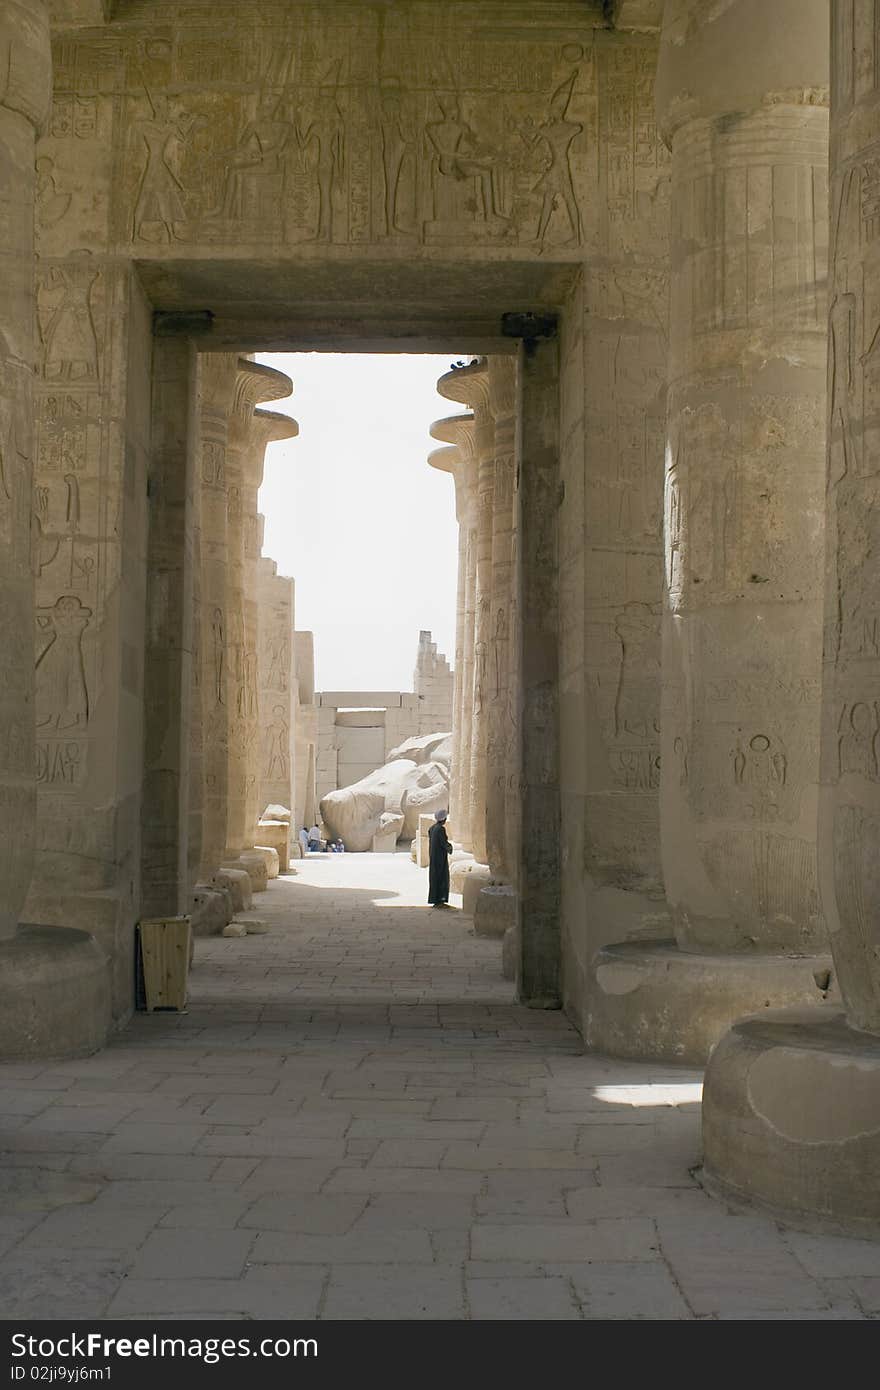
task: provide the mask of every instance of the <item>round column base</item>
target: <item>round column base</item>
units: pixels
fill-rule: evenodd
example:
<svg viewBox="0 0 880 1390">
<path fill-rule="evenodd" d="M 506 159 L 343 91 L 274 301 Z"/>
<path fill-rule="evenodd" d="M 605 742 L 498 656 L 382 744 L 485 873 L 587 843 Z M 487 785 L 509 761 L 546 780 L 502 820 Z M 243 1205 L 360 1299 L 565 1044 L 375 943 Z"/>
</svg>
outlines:
<svg viewBox="0 0 880 1390">
<path fill-rule="evenodd" d="M 197 883 L 191 896 L 189 912 L 193 937 L 219 935 L 231 919 L 234 913 L 231 894 L 228 889 L 213 884 Z"/>
<path fill-rule="evenodd" d="M 280 869 L 280 858 L 278 852 L 274 847 L 259 845 L 254 847 L 254 852 L 262 857 L 266 868 L 268 881 L 279 877 Z"/>
<path fill-rule="evenodd" d="M 849 1029 L 841 1007 L 832 1004 L 810 1008 L 779 1010 L 736 1022 L 714 1049 L 705 1076 L 703 1106 L 704 1175 L 711 1191 L 761 1207 L 807 1229 L 840 1229 L 856 1235 L 880 1237 L 880 1038 Z"/>
<path fill-rule="evenodd" d="M 502 938 L 508 929 L 516 925 L 516 908 L 517 902 L 515 889 L 511 885 L 497 884 L 482 887 L 478 892 L 474 909 L 474 928 L 476 936 Z"/>
<path fill-rule="evenodd" d="M 704 1065 L 712 1048 L 736 1019 L 769 1008 L 816 1004 L 826 999 L 832 975 L 831 957 L 692 953 L 680 951 L 672 941 L 618 943 L 602 948 L 591 961 L 584 1027 L 585 1040 L 591 1049 L 622 1058 L 675 1062 L 695 1066 Z"/>
<path fill-rule="evenodd" d="M 250 909 L 252 905 L 252 885 L 250 875 L 238 859 L 223 864 L 215 877 L 219 886 L 228 890 L 231 894 L 233 910 L 236 912 Z"/>
<path fill-rule="evenodd" d="M 469 915 L 474 915 L 479 894 L 486 887 L 490 885 L 492 877 L 490 867 L 475 861 L 472 865 L 469 872 L 464 876 L 461 889 L 462 897 L 462 911 Z"/>
<path fill-rule="evenodd" d="M 106 1044 L 111 1025 L 111 981 L 107 958 L 93 937 L 86 931 L 73 928 L 23 925 L 12 939 L 0 942 L 0 1060 L 71 1058 L 95 1053 Z"/>
<path fill-rule="evenodd" d="M 266 861 L 262 853 L 253 847 L 243 851 L 240 857 L 240 866 L 250 875 L 253 893 L 267 891 L 269 875 Z"/>
</svg>

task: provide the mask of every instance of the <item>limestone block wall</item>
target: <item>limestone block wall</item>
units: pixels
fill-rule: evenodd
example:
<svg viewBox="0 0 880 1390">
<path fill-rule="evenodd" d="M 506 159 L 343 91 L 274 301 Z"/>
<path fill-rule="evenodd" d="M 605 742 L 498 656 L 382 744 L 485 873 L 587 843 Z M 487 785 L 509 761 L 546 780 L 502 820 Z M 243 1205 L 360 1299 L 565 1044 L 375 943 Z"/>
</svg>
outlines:
<svg viewBox="0 0 880 1390">
<path fill-rule="evenodd" d="M 295 611 L 295 585 L 292 579 L 278 575 L 276 562 L 264 556 L 259 560 L 259 607 L 260 629 L 259 670 L 261 712 L 261 734 L 258 815 L 270 804 L 282 805 L 291 810 L 295 783 L 295 681 L 293 677 L 293 642 Z"/>
<path fill-rule="evenodd" d="M 419 717 L 419 733 L 425 735 L 451 727 L 454 674 L 444 654 L 439 652 L 436 643 L 432 641 L 430 631 L 421 631 L 419 637 L 419 645 L 416 666 L 413 679 L 413 692 L 418 701 Z"/>
<path fill-rule="evenodd" d="M 352 784 L 385 764 L 392 751 L 405 740 L 451 729 L 453 676 L 445 657 L 431 640 L 430 631 L 420 632 L 413 692 L 373 691 L 326 691 L 314 695 L 316 706 L 317 740 L 315 757 L 317 802 L 329 792 Z M 310 664 L 307 669 L 313 673 L 313 655 Z"/>
<path fill-rule="evenodd" d="M 318 806 L 316 756 L 318 740 L 318 709 L 315 703 L 314 680 L 314 640 L 312 632 L 300 631 L 294 633 L 293 727 L 294 731 L 294 807 L 294 820 L 297 827 L 314 824 Z"/>
</svg>

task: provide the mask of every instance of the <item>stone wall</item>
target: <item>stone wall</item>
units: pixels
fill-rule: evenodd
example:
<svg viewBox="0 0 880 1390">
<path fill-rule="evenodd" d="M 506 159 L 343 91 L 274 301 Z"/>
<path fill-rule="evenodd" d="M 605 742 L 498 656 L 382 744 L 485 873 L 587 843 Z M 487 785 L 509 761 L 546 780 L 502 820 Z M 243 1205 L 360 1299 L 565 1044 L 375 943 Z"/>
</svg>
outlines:
<svg viewBox="0 0 880 1390">
<path fill-rule="evenodd" d="M 421 631 L 412 692 L 362 691 L 328 691 L 315 694 L 317 725 L 316 776 L 318 801 L 329 792 L 350 785 L 384 765 L 393 750 L 406 740 L 448 730 L 452 727 L 452 673 L 444 655 L 438 651 L 429 631 Z"/>
</svg>

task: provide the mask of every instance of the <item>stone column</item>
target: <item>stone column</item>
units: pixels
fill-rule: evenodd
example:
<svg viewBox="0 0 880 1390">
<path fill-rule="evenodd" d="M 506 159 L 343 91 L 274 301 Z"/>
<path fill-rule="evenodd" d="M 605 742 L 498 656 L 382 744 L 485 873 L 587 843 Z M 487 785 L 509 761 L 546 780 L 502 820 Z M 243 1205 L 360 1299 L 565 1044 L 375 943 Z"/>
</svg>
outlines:
<svg viewBox="0 0 880 1390">
<path fill-rule="evenodd" d="M 0 633 L 3 639 L 0 678 L 0 1058 L 93 1051 L 104 1042 L 109 1024 L 109 980 L 105 959 L 88 933 L 63 928 L 19 927 L 19 919 L 30 883 L 33 862 L 36 801 L 35 764 L 34 585 L 31 564 L 31 517 L 33 513 L 34 224 L 35 141 L 48 111 L 51 87 L 51 61 L 47 12 L 42 0 L 0 0 L 0 259 L 3 293 L 0 303 Z M 54 611 L 56 667 L 78 632 L 79 602 L 61 600 Z"/>
<path fill-rule="evenodd" d="M 201 513 L 201 592 L 200 691 L 202 706 L 203 760 L 202 822 L 200 880 L 210 884 L 220 865 L 226 844 L 229 709 L 227 683 L 229 661 L 227 607 L 227 510 L 228 506 L 227 443 L 228 418 L 234 392 L 238 358 L 234 353 L 204 354 L 201 359 L 200 475 Z"/>
<path fill-rule="evenodd" d="M 486 857 L 491 879 L 478 893 L 473 914 L 476 934 L 503 937 L 506 933 L 512 950 L 516 915 L 514 882 L 516 842 L 513 811 L 517 800 L 515 690 L 511 682 L 512 625 L 516 614 L 512 582 L 516 358 L 493 356 L 488 359 L 489 402 L 494 424 L 490 607 L 487 649 L 486 780 Z"/>
<path fill-rule="evenodd" d="M 880 13 L 872 0 L 832 0 L 831 171 L 832 254 L 830 272 L 828 355 L 825 630 L 822 699 L 819 864 L 821 899 L 845 1006 L 782 1011 L 736 1024 L 713 1051 L 707 1073 L 703 1124 L 706 1167 L 712 1181 L 733 1192 L 802 1216 L 829 1218 L 859 1234 L 876 1235 L 880 1218 L 880 1013 L 880 642 L 878 636 L 880 577 L 880 229 L 876 151 L 880 137 Z"/>
<path fill-rule="evenodd" d="M 275 722 L 271 712 L 260 708 L 259 654 L 262 640 L 262 620 L 260 600 L 259 564 L 262 547 L 262 520 L 257 511 L 258 490 L 262 483 L 266 449 L 271 442 L 296 437 L 299 425 L 290 416 L 258 409 L 253 413 L 247 446 L 243 458 L 243 505 L 245 534 L 244 605 L 246 661 L 246 746 L 247 752 L 245 822 L 246 848 L 253 849 L 257 838 L 256 829 L 261 810 L 260 799 L 264 768 L 263 743 L 269 724 Z M 274 371 L 271 398 L 277 399 L 292 393 L 292 382 L 282 373 Z"/>
<path fill-rule="evenodd" d="M 600 954 L 591 1043 L 615 1052 L 700 1062 L 733 1018 L 766 1005 L 820 1000 L 814 975 L 827 970 L 826 931 L 818 901 L 815 827 L 817 796 L 821 607 L 827 147 L 827 5 L 821 0 L 763 5 L 760 0 L 736 0 L 721 11 L 706 0 L 674 0 L 665 11 L 657 79 L 658 119 L 672 157 L 671 276 L 665 498 L 665 609 L 663 618 L 660 821 L 664 885 L 677 947 L 608 947 Z M 629 973 L 630 989 L 601 990 L 601 971 L 609 965 Z"/>
<path fill-rule="evenodd" d="M 488 862 L 494 876 L 506 883 L 511 883 L 513 852 L 508 825 L 508 782 L 514 763 L 514 746 L 516 731 L 512 702 L 515 694 L 510 685 L 511 622 L 513 617 L 512 566 L 516 358 L 495 357 L 489 359 L 490 404 L 495 427 L 492 551 L 492 592 L 490 626 L 488 686 L 489 696 L 488 722 L 487 841 Z"/>
<path fill-rule="evenodd" d="M 184 913 L 188 897 L 188 818 L 191 656 L 193 623 L 193 543 L 192 506 L 197 440 L 196 366 L 194 349 L 184 337 L 156 337 L 153 350 L 152 455 L 150 474 L 150 513 L 147 564 L 148 581 L 144 684 L 145 722 L 143 788 L 141 813 L 142 917 L 158 917 Z"/>
<path fill-rule="evenodd" d="M 294 580 L 278 575 L 276 562 L 264 556 L 259 562 L 260 656 L 261 747 L 259 775 L 258 817 L 268 804 L 283 805 L 293 814 L 294 774 L 292 752 L 293 745 L 294 691 L 293 662 Z"/>
<path fill-rule="evenodd" d="M 465 696 L 469 706 L 470 726 L 469 782 L 465 792 L 470 810 L 470 845 L 476 861 L 487 864 L 486 831 L 487 757 L 488 739 L 488 676 L 491 627 L 493 499 L 495 466 L 494 423 L 489 406 L 489 379 L 486 359 L 479 359 L 470 365 L 447 374 L 437 386 L 440 393 L 469 407 L 473 413 L 474 465 L 476 495 L 469 544 L 467 591 L 470 607 L 466 607 L 468 628 L 473 623 L 473 638 L 466 643 L 466 654 L 470 652 L 471 672 Z"/>
<path fill-rule="evenodd" d="M 432 425 L 430 431 L 433 438 L 446 442 L 451 447 L 433 451 L 429 458 L 430 465 L 452 474 L 455 482 L 456 514 L 459 526 L 459 550 L 457 594 L 456 648 L 453 699 L 453 749 L 451 769 L 449 830 L 453 840 L 468 851 L 471 847 L 470 763 L 471 756 L 475 560 L 476 466 L 474 420 L 471 414 L 443 418 Z M 456 373 L 449 373 L 438 382 L 438 391 L 443 394 L 443 383 Z"/>
<path fill-rule="evenodd" d="M 258 633 L 256 584 L 257 538 L 257 494 L 266 444 L 278 426 L 270 412 L 261 421 L 254 405 L 260 401 L 283 399 L 293 388 L 288 376 L 270 367 L 239 358 L 233 408 L 230 416 L 227 452 L 228 488 L 227 536 L 228 540 L 227 601 L 230 655 L 228 678 L 229 724 L 227 844 L 223 863 L 225 868 L 244 868 L 251 876 L 253 888 L 258 891 L 267 885 L 264 857 L 253 854 L 256 823 L 256 793 L 259 698 L 257 679 L 257 655 Z M 296 426 L 286 417 L 281 417 L 287 426 Z M 268 434 L 265 420 L 271 421 Z"/>
<path fill-rule="evenodd" d="M 558 510 L 561 503 L 558 426 L 559 412 L 558 347 L 554 339 L 526 341 L 521 350 L 518 378 L 518 418 L 515 501 L 518 680 L 516 716 L 519 734 L 518 759 L 521 817 L 518 851 L 516 973 L 518 998 L 535 1008 L 560 1006 L 560 863 Z"/>
</svg>

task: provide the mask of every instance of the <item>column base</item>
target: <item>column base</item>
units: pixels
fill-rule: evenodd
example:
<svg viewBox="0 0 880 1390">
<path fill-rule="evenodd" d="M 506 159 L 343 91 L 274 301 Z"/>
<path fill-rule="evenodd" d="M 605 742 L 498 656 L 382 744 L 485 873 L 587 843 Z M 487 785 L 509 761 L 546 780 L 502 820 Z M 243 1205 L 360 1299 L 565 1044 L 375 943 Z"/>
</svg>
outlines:
<svg viewBox="0 0 880 1390">
<path fill-rule="evenodd" d="M 14 938 L 0 943 L 0 1060 L 71 1058 L 95 1053 L 106 1044 L 111 1024 L 111 986 L 108 959 L 90 933 L 74 928 L 22 925 Z"/>
<path fill-rule="evenodd" d="M 280 858 L 276 849 L 270 846 L 255 845 L 254 852 L 262 857 L 264 862 L 267 874 L 267 879 L 271 880 L 279 877 L 280 869 Z"/>
<path fill-rule="evenodd" d="M 236 912 L 250 909 L 252 905 L 252 887 L 250 875 L 238 859 L 222 865 L 216 876 L 217 884 L 231 893 L 233 910 Z"/>
<path fill-rule="evenodd" d="M 190 913 L 193 937 L 219 935 L 234 915 L 232 899 L 230 891 L 218 883 L 197 883 L 191 896 Z"/>
<path fill-rule="evenodd" d="M 590 1049 L 623 1058 L 664 1061 L 700 1066 L 705 1063 L 710 1051 L 735 1020 L 767 1008 L 818 1004 L 827 998 L 832 975 L 831 956 L 789 956 L 758 954 L 716 954 L 683 952 L 671 941 L 614 943 L 599 950 L 590 965 L 584 1027 L 585 1041 Z"/>
<path fill-rule="evenodd" d="M 474 910 L 474 928 L 476 936 L 503 938 L 507 930 L 516 925 L 517 900 L 515 889 L 510 885 L 496 884 L 481 887 L 477 894 Z"/>
<path fill-rule="evenodd" d="M 468 852 L 460 850 L 454 850 L 450 860 L 450 887 L 452 892 L 462 892 L 465 879 L 476 862 L 473 856 Z"/>
<path fill-rule="evenodd" d="M 253 894 L 266 891 L 268 884 L 268 871 L 265 859 L 261 852 L 252 847 L 243 851 L 240 857 L 240 865 L 250 875 Z"/>
<path fill-rule="evenodd" d="M 473 861 L 470 870 L 463 878 L 461 891 L 462 895 L 462 911 L 470 915 L 474 915 L 479 893 L 491 884 L 492 876 L 489 866 Z"/>
<path fill-rule="evenodd" d="M 807 1229 L 828 1229 L 829 1225 L 856 1235 L 880 1237 L 880 1038 L 849 1029 L 841 1007 L 830 1004 L 811 1008 L 787 1009 L 737 1021 L 713 1050 L 705 1076 L 703 1106 L 704 1175 L 711 1191 L 761 1207 Z"/>
<path fill-rule="evenodd" d="M 289 872 L 289 862 L 292 852 L 295 856 L 296 850 L 300 848 L 298 840 L 291 836 L 291 826 L 286 822 L 271 820 L 265 820 L 258 823 L 257 831 L 260 841 L 260 847 L 266 846 L 273 848 L 277 851 L 279 862 L 279 873 L 283 874 Z"/>
</svg>

